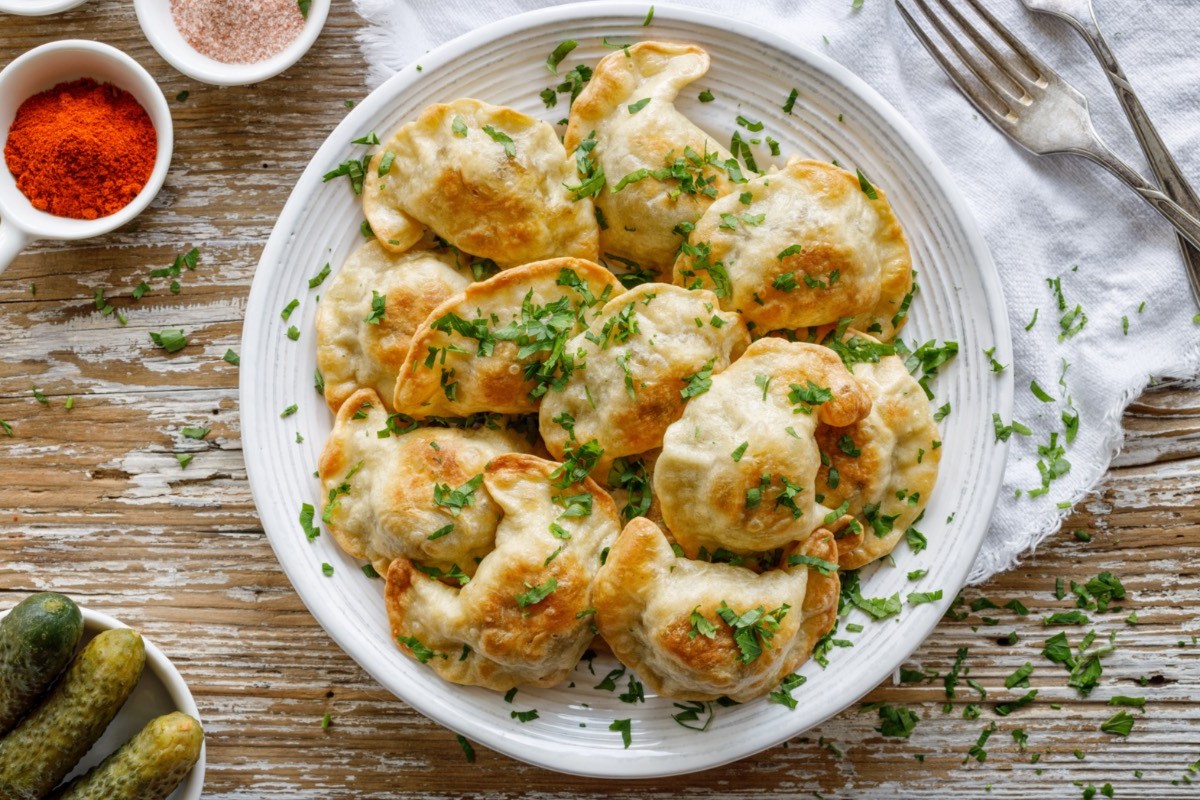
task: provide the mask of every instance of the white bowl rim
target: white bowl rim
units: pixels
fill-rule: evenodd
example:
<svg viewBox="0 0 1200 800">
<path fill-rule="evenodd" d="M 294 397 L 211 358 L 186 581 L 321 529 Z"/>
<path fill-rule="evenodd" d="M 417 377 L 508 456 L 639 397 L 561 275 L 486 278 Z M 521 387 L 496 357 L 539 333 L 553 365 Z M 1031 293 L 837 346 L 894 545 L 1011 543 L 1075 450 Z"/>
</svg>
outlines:
<svg viewBox="0 0 1200 800">
<path fill-rule="evenodd" d="M 159 55 L 181 73 L 203 83 L 221 86 L 246 85 L 265 81 L 291 68 L 308 52 L 323 30 L 333 0 L 312 0 L 304 28 L 293 42 L 274 56 L 254 64 L 227 64 L 201 54 L 184 41 L 184 48 L 172 47 L 165 37 L 160 25 L 153 22 L 161 16 L 150 9 L 155 4 L 161 6 L 164 0 L 134 0 L 134 8 L 144 34 Z M 171 19 L 169 6 L 165 13 L 167 20 Z"/>
<path fill-rule="evenodd" d="M 131 81 L 141 84 L 153 108 L 145 108 L 156 129 L 158 150 L 154 167 L 148 180 L 136 197 L 128 204 L 112 214 L 92 220 L 84 220 L 58 216 L 37 209 L 21 194 L 22 208 L 6 208 L 0 201 L 0 220 L 29 239 L 74 240 L 96 237 L 112 231 L 131 221 L 153 202 L 166 179 L 173 154 L 173 123 L 169 106 L 157 83 L 144 67 L 122 50 L 102 42 L 79 39 L 68 39 L 50 42 L 26 51 L 0 70 L 0 85 L 39 59 L 52 58 L 63 52 L 80 51 L 99 55 L 109 60 L 128 75 Z M 89 77 L 82 70 L 80 77 Z M 0 140 L 8 138 L 5 131 Z M 6 165 L 0 164 L 0 169 L 7 169 Z"/>
<path fill-rule="evenodd" d="M 43 16 L 62 12 L 83 4 L 88 0 L 0 0 L 0 13 L 7 13 L 20 16 Z"/>
<path fill-rule="evenodd" d="M 178 710 L 202 722 L 199 711 L 189 688 L 175 666 L 159 648 L 143 636 L 143 642 L 146 658 L 146 666 L 161 682 Z M 197 800 L 201 797 L 206 765 L 206 742 L 202 746 L 199 758 L 180 787 L 189 782 L 196 791 L 188 791 L 179 800 Z M 84 627 L 98 627 L 104 630 L 119 629 L 133 629 L 129 625 L 107 614 L 82 606 L 78 606 L 84 621 Z M 0 619 L 6 617 L 13 609 L 0 610 Z"/>
<path fill-rule="evenodd" d="M 385 110 L 393 97 L 474 48 L 531 26 L 569 23 L 597 17 L 644 18 L 648 3 L 625 0 L 591 0 L 531 10 L 476 28 L 420 56 L 421 72 L 415 59 L 360 101 L 330 134 L 300 176 L 263 251 L 247 305 L 242 351 L 249 352 L 247 333 L 256 329 L 255 321 L 270 318 L 274 312 L 268 306 L 267 265 L 279 260 L 289 243 L 302 206 L 291 204 L 301 189 L 319 180 L 335 153 L 340 153 L 348 134 Z M 655 17 L 708 25 L 784 51 L 817 67 L 871 105 L 924 166 L 953 209 L 975 260 L 984 293 L 1003 308 L 1003 289 L 989 249 L 954 178 L 922 134 L 877 91 L 847 67 L 827 56 L 756 24 L 718 13 L 671 3 L 656 3 Z M 699 762 L 688 754 L 676 754 L 669 760 L 608 758 L 562 759 L 557 763 L 542 762 L 526 751 L 539 748 L 513 730 L 492 730 L 465 712 L 440 705 L 416 691 L 397 697 L 416 710 L 449 729 L 512 758 L 542 768 L 579 776 L 614 779 L 654 778 L 693 773 L 736 761 L 781 743 L 803 731 L 781 726 L 769 742 L 751 751 L 730 747 L 726 758 Z M 329 610 L 315 605 L 297 588 L 297 594 L 327 634 L 384 688 L 388 686 L 381 669 L 353 656 L 360 649 L 350 631 L 338 629 Z M 941 613 L 912 615 L 920 620 L 911 624 L 912 644 L 895 658 L 896 667 L 918 649 L 943 617 Z M 279 500 L 265 492 L 265 480 L 254 481 L 255 465 L 247 458 L 247 472 L 259 517 Z M 895 671 L 890 668 L 871 670 L 872 682 L 860 692 L 842 697 L 826 719 L 844 711 Z M 999 351 L 1011 352 L 1011 332 L 1006 314 L 992 314 L 990 320 Z M 306 584 L 310 577 L 280 551 L 271 535 L 267 537 L 294 588 Z M 985 530 L 980 530 L 968 557 L 954 567 L 952 584 L 961 588 L 982 544 Z M 999 479 L 979 493 L 977 508 L 991 516 L 1003 485 Z M 1001 376 L 999 383 L 1000 416 L 1011 415 L 1014 391 L 1012 375 Z M 243 431 L 246 453 L 266 449 L 260 439 L 271 435 L 252 426 Z M 242 368 L 239 385 L 239 405 L 254 393 L 255 370 Z M 1008 443 L 997 443 L 990 454 L 995 474 L 1000 474 L 1008 452 Z M 953 599 L 953 594 L 925 608 L 944 611 Z"/>
</svg>

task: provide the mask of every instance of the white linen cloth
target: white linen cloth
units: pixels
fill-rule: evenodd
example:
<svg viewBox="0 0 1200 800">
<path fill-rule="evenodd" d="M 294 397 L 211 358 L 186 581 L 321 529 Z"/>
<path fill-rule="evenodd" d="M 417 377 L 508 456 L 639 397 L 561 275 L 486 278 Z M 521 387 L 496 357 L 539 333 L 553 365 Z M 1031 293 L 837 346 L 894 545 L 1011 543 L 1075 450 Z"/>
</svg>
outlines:
<svg viewBox="0 0 1200 800">
<path fill-rule="evenodd" d="M 1013 435 L 1001 498 L 969 581 L 978 582 L 1012 566 L 1060 525 L 1069 508 L 1095 486 L 1122 445 L 1122 410 L 1155 378 L 1194 375 L 1200 367 L 1200 326 L 1173 230 L 1140 199 L 1099 168 L 1077 157 L 1036 158 L 1013 145 L 976 113 L 907 29 L 890 0 L 868 0 L 856 11 L 849 0 L 694 0 L 677 4 L 726 13 L 759 24 L 838 61 L 865 79 L 921 132 L 957 178 L 995 258 L 1004 288 L 1014 340 L 1015 418 L 1033 430 L 1033 436 Z M 1099 19 L 1141 99 L 1187 175 L 1200 182 L 1200 5 L 1193 0 L 1095 0 Z M 356 8 L 372 25 L 359 34 L 372 88 L 436 45 L 481 25 L 520 12 L 556 4 L 550 0 L 355 0 Z M 1100 67 L 1082 41 L 1060 21 L 1026 11 L 1016 0 L 983 0 L 1018 35 L 1089 98 L 1096 126 L 1107 142 L 1147 177 L 1150 172 Z M 1077 439 L 1065 449 L 1070 471 L 1052 482 L 1048 493 L 1037 498 L 1015 492 L 1040 487 L 1038 444 L 1045 445 L 1051 431 L 1062 431 L 1063 395 L 1069 395 L 1080 420 Z M 1061 312 L 1046 278 L 1060 277 L 1069 312 L 1078 304 L 1088 320 L 1078 335 L 1059 341 Z M 1055 401 L 1042 403 L 1029 389 L 1034 379 Z M 1058 384 L 1066 359 L 1065 390 Z M 1037 308 L 1037 324 L 1025 331 Z"/>
</svg>

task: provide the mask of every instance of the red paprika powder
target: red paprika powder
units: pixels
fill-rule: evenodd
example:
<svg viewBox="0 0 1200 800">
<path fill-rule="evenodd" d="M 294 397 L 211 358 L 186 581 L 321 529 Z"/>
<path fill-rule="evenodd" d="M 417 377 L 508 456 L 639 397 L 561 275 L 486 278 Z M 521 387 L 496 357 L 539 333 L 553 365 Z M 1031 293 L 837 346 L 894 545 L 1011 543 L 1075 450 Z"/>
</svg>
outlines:
<svg viewBox="0 0 1200 800">
<path fill-rule="evenodd" d="M 133 200 L 149 180 L 157 154 L 157 135 L 148 114 L 130 93 L 115 86 L 86 78 L 60 84 L 25 100 L 17 110 L 5 147 L 5 161 L 20 190 L 37 209 L 59 216 L 89 220 L 115 213 Z"/>
</svg>

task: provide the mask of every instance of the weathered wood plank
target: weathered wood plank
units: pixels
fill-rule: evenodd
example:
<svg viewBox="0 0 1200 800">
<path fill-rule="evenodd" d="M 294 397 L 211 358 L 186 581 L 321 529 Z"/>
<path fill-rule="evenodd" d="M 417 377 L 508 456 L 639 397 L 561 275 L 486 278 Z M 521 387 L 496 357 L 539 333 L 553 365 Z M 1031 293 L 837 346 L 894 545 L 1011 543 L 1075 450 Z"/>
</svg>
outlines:
<svg viewBox="0 0 1200 800">
<path fill-rule="evenodd" d="M 14 437 L 0 440 L 0 607 L 36 590 L 56 588 L 138 626 L 175 660 L 197 695 L 209 736 L 208 797 L 230 800 L 287 798 L 677 796 L 710 797 L 1035 798 L 1080 796 L 1072 782 L 1113 783 L 1117 797 L 1194 797 L 1195 790 L 1180 781 L 1200 755 L 1200 630 L 1200 383 L 1173 381 L 1153 388 L 1126 413 L 1126 448 L 1098 491 L 1071 516 L 1064 529 L 1091 532 L 1091 543 L 1058 535 L 1017 568 L 966 595 L 1020 601 L 1032 612 L 982 611 L 999 621 L 986 626 L 978 615 L 943 622 L 910 663 L 944 675 L 962 647 L 970 673 L 989 693 L 977 720 L 962 715 L 980 697 L 964 683 L 947 714 L 942 682 L 879 687 L 864 700 L 912 707 L 923 718 L 909 740 L 880 737 L 876 712 L 851 710 L 786 745 L 723 768 L 679 779 L 610 783 L 559 776 L 480 749 L 477 764 L 466 764 L 453 736 L 380 689 L 316 625 L 284 577 L 257 522 L 245 477 L 237 412 L 237 369 L 220 360 L 227 348 L 236 349 L 256 260 L 292 185 L 325 135 L 363 92 L 363 68 L 352 36 L 359 23 L 348 3 L 338 3 L 317 46 L 295 70 L 263 86 L 222 89 L 197 85 L 167 67 L 143 39 L 128 3 L 96 0 L 57 18 L 0 19 L 0 64 L 38 43 L 73 36 L 104 38 L 145 63 L 170 97 L 187 88 L 187 102 L 172 102 L 178 142 L 171 175 L 156 205 L 131 226 L 94 242 L 37 245 L 0 278 L 0 417 L 14 425 Z M 1102 684 L 1086 699 L 1066 686 L 1066 672 L 1042 658 L 1043 616 L 1071 605 L 1053 597 L 1056 576 L 1082 581 L 1106 570 L 1122 577 L 1129 591 L 1124 612 L 1096 619 L 1098 632 L 1116 631 L 1118 650 L 1105 660 Z M 129 294 L 149 272 L 195 244 L 203 251 L 199 268 L 184 274 L 180 296 L 159 288 L 138 303 Z M 1116 709 L 1104 704 L 1115 693 L 1148 698 L 1128 741 L 1097 729 Z M 1028 660 L 1038 701 L 1004 719 L 992 713 L 993 702 L 1021 696 L 1003 680 Z M 174 356 L 149 346 L 147 331 L 184 326 L 193 344 Z M 996 721 L 986 762 L 962 762 L 984 726 Z M 128 318 L 127 327 L 97 313 L 92 294 L 99 287 Z M 205 443 L 183 440 L 177 431 L 187 424 L 213 428 Z M 1023 754 L 1010 736 L 1019 727 L 1030 737 Z M 179 469 L 174 452 L 196 453 L 188 469 Z M 32 398 L 35 384 L 51 399 L 47 407 Z M 1019 636 L 1015 646 L 997 642 L 1011 630 Z M 1129 610 L 1139 614 L 1136 627 L 1122 622 Z M 335 721 L 327 732 L 319 724 L 325 712 Z"/>
</svg>

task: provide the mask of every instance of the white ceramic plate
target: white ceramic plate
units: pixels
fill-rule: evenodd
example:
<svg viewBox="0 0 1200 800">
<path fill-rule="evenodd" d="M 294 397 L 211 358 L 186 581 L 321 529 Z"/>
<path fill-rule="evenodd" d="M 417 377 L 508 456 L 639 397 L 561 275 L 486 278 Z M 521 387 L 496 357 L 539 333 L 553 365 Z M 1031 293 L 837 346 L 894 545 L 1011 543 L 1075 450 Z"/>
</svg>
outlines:
<svg viewBox="0 0 1200 800">
<path fill-rule="evenodd" d="M 183 678 L 165 655 L 148 640 L 144 640 L 146 656 L 146 666 L 139 683 L 111 724 L 66 779 L 66 781 L 91 769 L 135 735 L 151 720 L 178 710 L 200 720 L 200 715 L 193 698 Z M 166 800 L 199 800 L 203 788 L 206 759 L 203 746 L 199 760 L 186 778 Z M 130 627 L 108 615 L 81 607 L 84 623 L 84 630 L 80 648 L 104 630 Z M 9 614 L 7 610 L 0 613 L 0 620 Z"/>
<path fill-rule="evenodd" d="M 994 376 L 981 350 L 995 346 L 997 359 L 1009 360 L 1010 340 L 1001 290 L 988 251 L 947 172 L 917 133 L 876 93 L 842 66 L 764 30 L 726 17 L 658 5 L 651 30 L 642 29 L 647 4 L 601 2 L 564 6 L 514 17 L 472 32 L 421 57 L 422 71 L 406 68 L 356 107 L 326 141 L 300 179 L 264 252 L 250 296 L 241 355 L 241 416 L 248 472 L 257 506 L 272 546 L 302 599 L 328 633 L 379 682 L 415 708 L 469 738 L 522 760 L 573 774 L 628 778 L 682 773 L 710 768 L 777 744 L 840 711 L 887 678 L 932 630 L 963 581 L 977 553 L 1000 486 L 1005 450 L 993 443 L 991 414 L 1011 415 L 1012 384 L 1008 373 Z M 568 37 L 580 44 L 561 67 L 594 62 L 607 53 L 601 38 L 634 41 L 649 36 L 700 43 L 712 54 L 712 69 L 680 107 L 714 135 L 727 138 L 739 113 L 765 122 L 765 131 L 782 143 L 782 151 L 859 167 L 887 192 L 908 233 L 921 284 L 905 339 L 952 339 L 961 343 L 960 355 L 936 381 L 937 405 L 950 401 L 954 412 L 941 423 L 945 445 L 939 482 L 922 525 L 930 549 L 916 556 L 903 545 L 895 553 L 896 566 L 864 570 L 864 595 L 943 589 L 944 601 L 904 609 L 898 620 L 873 625 L 856 610 L 845 620 L 867 625 L 851 649 L 834 649 L 830 670 L 808 662 L 795 711 L 762 700 L 716 711 L 707 733 L 685 729 L 672 720 L 672 702 L 654 696 L 635 706 L 620 702 L 617 693 L 593 690 L 614 662 L 597 658 L 594 676 L 584 664 L 574 674 L 575 687 L 520 691 L 511 705 L 497 693 L 447 684 L 399 651 L 389 636 L 380 581 L 366 579 L 356 562 L 342 555 L 328 533 L 308 544 L 297 521 L 302 502 L 323 506 L 313 472 L 332 418 L 313 388 L 315 295 L 306 282 L 328 260 L 336 267 L 360 242 L 361 208 L 343 178 L 323 185 L 321 174 L 364 150 L 349 141 L 373 129 L 383 136 L 430 104 L 468 95 L 555 121 L 565 115 L 564 103 L 547 111 L 537 94 L 552 82 L 543 60 Z M 632 718 L 632 746 L 626 750 L 610 722 Z M 794 85 L 802 90 L 791 117 L 780 107 Z M 301 308 L 285 323 L 279 313 L 292 298 L 301 298 Z M 539 719 L 522 725 L 509 712 L 537 709 Z M 700 88 L 711 88 L 718 101 L 701 105 L 694 99 Z M 290 323 L 304 331 L 298 343 L 284 335 Z M 920 582 L 907 582 L 906 571 L 929 569 Z M 299 413 L 281 420 L 280 412 L 297 402 Z M 322 576 L 322 561 L 336 566 L 333 577 Z M 758 152 L 759 166 L 771 161 L 764 146 Z M 854 124 L 836 122 L 840 112 Z"/>
<path fill-rule="evenodd" d="M 7 13 L 25 16 L 38 16 L 54 14 L 69 10 L 87 1 L 85 0 L 0 0 L 0 13 Z"/>
</svg>

